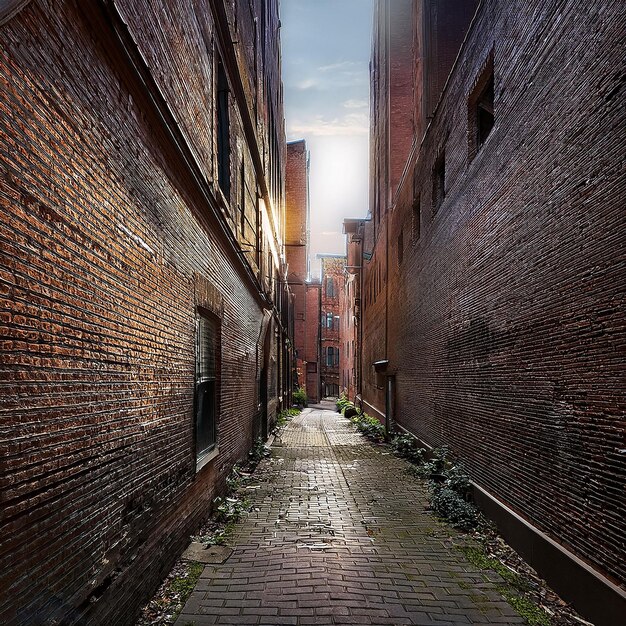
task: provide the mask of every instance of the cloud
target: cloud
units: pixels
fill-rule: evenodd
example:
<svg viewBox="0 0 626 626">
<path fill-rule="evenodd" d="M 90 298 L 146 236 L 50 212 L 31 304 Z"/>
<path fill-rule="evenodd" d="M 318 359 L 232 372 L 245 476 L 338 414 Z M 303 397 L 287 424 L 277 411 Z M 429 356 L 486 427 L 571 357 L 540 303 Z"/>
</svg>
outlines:
<svg viewBox="0 0 626 626">
<path fill-rule="evenodd" d="M 339 231 L 323 231 L 319 234 L 322 236 L 335 236 L 340 235 Z"/>
<path fill-rule="evenodd" d="M 306 79 L 302 81 L 301 81 L 296 84 L 296 88 L 300 90 L 306 90 L 311 89 L 317 86 L 318 83 L 313 79 Z"/>
<path fill-rule="evenodd" d="M 351 109 L 356 109 L 365 108 L 368 106 L 368 102 L 365 100 L 361 100 L 349 99 L 351 100 L 344 101 L 342 105 L 344 108 Z"/>
<path fill-rule="evenodd" d="M 303 121 L 297 121 L 289 125 L 289 132 L 295 135 L 326 136 L 344 136 L 367 135 L 369 131 L 369 125 L 368 116 L 363 113 L 351 113 L 341 117 L 330 119 L 326 119 L 321 116 L 317 116 L 312 119 Z"/>
<path fill-rule="evenodd" d="M 343 61 L 317 67 L 318 70 L 323 72 L 332 71 L 346 71 L 358 66 L 362 64 L 356 62 L 350 61 Z"/>
</svg>

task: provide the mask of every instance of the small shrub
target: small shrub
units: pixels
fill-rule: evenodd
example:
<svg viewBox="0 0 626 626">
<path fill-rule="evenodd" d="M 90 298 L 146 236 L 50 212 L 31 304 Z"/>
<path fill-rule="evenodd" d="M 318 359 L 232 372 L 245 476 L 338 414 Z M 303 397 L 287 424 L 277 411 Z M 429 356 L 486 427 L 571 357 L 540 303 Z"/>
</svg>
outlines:
<svg viewBox="0 0 626 626">
<path fill-rule="evenodd" d="M 293 392 L 292 397 L 292 402 L 297 405 L 303 408 L 306 407 L 308 401 L 306 393 L 303 389 L 299 388 Z"/>
<path fill-rule="evenodd" d="M 398 435 L 393 439 L 392 444 L 395 453 L 399 456 L 408 460 L 415 465 L 423 465 L 425 457 L 425 448 L 417 448 L 417 443 L 414 437 L 408 434 Z"/>
<path fill-rule="evenodd" d="M 445 446 L 434 449 L 432 452 L 432 458 L 423 465 L 423 473 L 426 477 L 433 476 L 444 476 L 446 472 L 446 468 L 448 464 L 448 459 L 449 449 Z"/>
<path fill-rule="evenodd" d="M 242 477 L 240 473 L 241 469 L 237 463 L 232 468 L 230 473 L 226 479 L 226 483 L 228 491 L 231 492 L 236 491 L 240 486 L 242 481 Z"/>
<path fill-rule="evenodd" d="M 244 514 L 248 512 L 250 505 L 249 501 L 231 497 L 221 498 L 217 497 L 214 501 L 215 509 L 215 516 L 216 520 L 227 524 L 233 522 L 240 520 Z"/>
<path fill-rule="evenodd" d="M 263 441 L 260 436 L 255 442 L 252 448 L 248 453 L 249 463 L 255 467 L 262 459 L 267 457 L 271 455 L 270 450 L 265 446 Z"/>
<path fill-rule="evenodd" d="M 359 431 L 372 440 L 380 442 L 385 439 L 385 426 L 375 418 L 374 418 L 364 413 L 354 416 L 351 420 L 356 426 Z"/>
<path fill-rule="evenodd" d="M 453 466 L 447 471 L 444 486 L 452 490 L 467 501 L 471 492 L 471 485 L 469 476 L 461 465 L 459 464 Z"/>
<path fill-rule="evenodd" d="M 354 406 L 353 404 L 348 398 L 344 392 L 336 402 L 337 412 L 343 413 L 344 409 L 348 406 L 350 405 Z"/>
<path fill-rule="evenodd" d="M 480 513 L 476 507 L 450 488 L 433 483 L 431 483 L 431 509 L 440 517 L 444 518 L 453 526 L 459 529 L 467 532 L 476 528 L 480 522 Z"/>
</svg>

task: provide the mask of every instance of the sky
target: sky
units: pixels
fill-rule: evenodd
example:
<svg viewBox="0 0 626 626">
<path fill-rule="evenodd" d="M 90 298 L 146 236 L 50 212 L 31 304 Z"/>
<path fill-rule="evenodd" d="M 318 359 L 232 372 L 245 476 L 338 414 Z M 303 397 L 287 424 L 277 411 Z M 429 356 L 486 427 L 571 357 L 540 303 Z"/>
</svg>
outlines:
<svg viewBox="0 0 626 626">
<path fill-rule="evenodd" d="M 368 189 L 369 73 L 372 15 L 372 0 L 280 0 L 281 22 L 282 64 L 287 141 L 305 138 L 310 155 L 311 267 L 313 276 L 319 273 L 318 253 L 345 253 L 345 238 L 342 234 L 343 217 L 365 217 L 368 210 Z"/>
</svg>

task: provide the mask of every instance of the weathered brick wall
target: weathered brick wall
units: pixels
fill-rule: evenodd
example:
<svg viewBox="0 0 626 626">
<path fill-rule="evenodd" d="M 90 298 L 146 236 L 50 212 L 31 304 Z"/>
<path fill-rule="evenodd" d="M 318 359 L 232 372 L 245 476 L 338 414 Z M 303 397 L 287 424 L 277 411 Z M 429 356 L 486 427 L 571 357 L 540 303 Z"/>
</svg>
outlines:
<svg viewBox="0 0 626 626">
<path fill-rule="evenodd" d="M 214 213 L 192 179 L 130 71 L 93 19 L 99 8 L 94 4 L 33 2 L 0 30 L 0 231 L 1 437 L 3 506 L 0 533 L 0 621 L 7 624 L 40 623 L 51 618 L 97 624 L 130 624 L 140 602 L 154 589 L 209 508 L 233 462 L 246 456 L 258 423 L 257 387 L 263 320 L 259 297 Z M 211 50 L 205 46 L 213 30 L 208 2 L 202 11 L 169 15 L 123 2 L 132 31 L 146 45 L 141 49 L 209 184 L 214 186 L 213 81 Z M 195 318 L 198 305 L 221 317 L 221 384 L 217 458 L 196 473 L 194 426 Z M 232 107 L 233 167 L 251 156 L 236 107 Z M 235 211 L 226 206 L 223 221 L 239 241 L 247 236 Z M 237 187 L 233 184 L 231 206 L 236 205 Z M 263 271 L 268 275 L 275 273 L 268 262 Z M 256 208 L 249 219 L 256 226 Z"/>
<path fill-rule="evenodd" d="M 321 356 L 320 351 L 320 323 L 319 323 L 321 312 L 321 287 L 320 283 L 308 283 L 306 286 L 306 314 L 307 320 L 316 320 L 306 325 L 305 346 L 305 359 L 307 363 L 306 384 L 307 397 L 312 404 L 320 401 L 320 381 L 321 365 L 320 360 Z"/>
<path fill-rule="evenodd" d="M 307 238 L 308 220 L 308 175 L 306 142 L 302 140 L 287 144 L 285 199 L 286 226 L 285 237 L 285 248 L 288 267 L 288 281 L 294 295 L 294 313 L 295 321 L 294 344 L 298 354 L 298 382 L 302 387 L 306 387 L 306 373 L 305 350 L 307 324 L 317 324 L 317 313 L 313 319 L 307 319 L 306 295 L 306 285 L 308 261 L 308 242 Z"/>
<path fill-rule="evenodd" d="M 624 151 L 626 147 L 626 105 L 623 46 L 626 18 L 622 5 L 609 0 L 582 7 L 576 2 L 553 3 L 485 1 L 413 168 L 404 181 L 391 226 L 390 364 L 397 373 L 398 420 L 432 445 L 448 445 L 467 466 L 474 479 L 541 529 L 618 582 L 626 581 L 624 545 L 626 515 L 623 358 L 626 347 L 623 316 L 626 293 Z M 473 160 L 468 145 L 468 98 L 492 50 L 495 70 L 495 127 Z M 433 213 L 433 166 L 444 148 L 446 198 Z M 411 243 L 414 175 L 421 200 L 421 238 Z M 397 240 L 402 231 L 405 255 L 398 264 Z"/>
</svg>

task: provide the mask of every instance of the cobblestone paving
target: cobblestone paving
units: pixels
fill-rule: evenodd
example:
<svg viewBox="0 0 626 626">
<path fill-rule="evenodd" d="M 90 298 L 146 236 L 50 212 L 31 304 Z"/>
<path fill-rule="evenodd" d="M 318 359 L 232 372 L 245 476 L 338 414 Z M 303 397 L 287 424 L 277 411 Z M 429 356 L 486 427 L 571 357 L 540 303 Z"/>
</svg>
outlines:
<svg viewBox="0 0 626 626">
<path fill-rule="evenodd" d="M 206 567 L 175 625 L 236 624 L 278 625 L 335 624 L 400 625 L 520 624 L 524 622 L 495 590 L 499 577 L 477 571 L 450 543 L 455 534 L 425 511 L 427 501 L 424 487 L 406 473 L 406 463 L 362 438 L 343 417 L 331 411 L 307 409 L 291 421 L 280 439 L 274 442 L 272 458 L 264 461 L 257 471 L 261 488 L 252 491 L 254 511 L 236 527 L 232 542 L 235 551 L 225 564 Z"/>
</svg>

